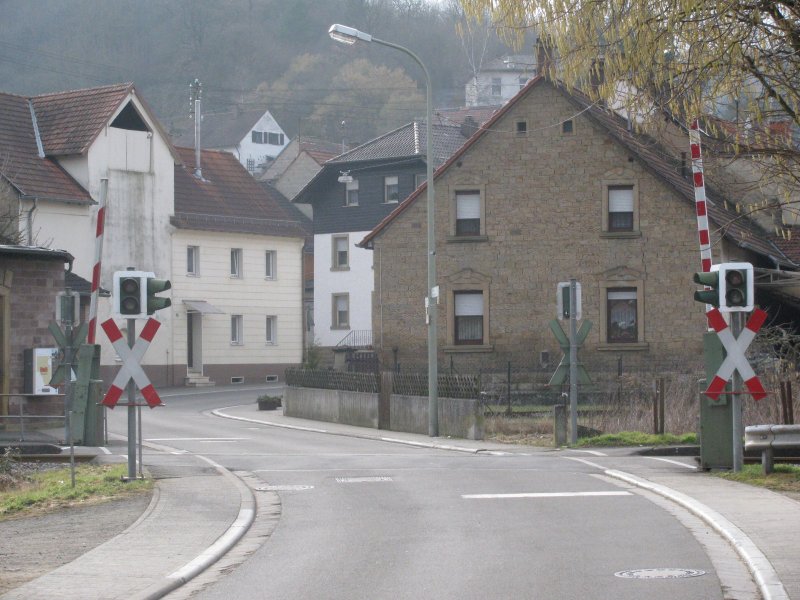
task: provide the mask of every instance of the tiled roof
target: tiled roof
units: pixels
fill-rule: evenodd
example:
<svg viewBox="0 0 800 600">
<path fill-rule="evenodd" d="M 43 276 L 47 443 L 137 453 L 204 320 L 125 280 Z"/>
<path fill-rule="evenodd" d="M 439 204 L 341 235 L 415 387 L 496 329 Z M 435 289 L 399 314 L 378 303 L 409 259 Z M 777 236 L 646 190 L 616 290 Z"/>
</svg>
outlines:
<svg viewBox="0 0 800 600">
<path fill-rule="evenodd" d="M 21 195 L 43 199 L 54 199 L 87 204 L 93 202 L 89 193 L 85 190 L 51 158 L 43 158 L 39 156 L 28 99 L 20 96 L 0 93 L 0 158 L 0 174 L 13 185 Z"/>
<path fill-rule="evenodd" d="M 342 153 L 342 144 L 324 141 L 311 138 L 302 138 L 299 143 L 300 152 L 304 151 L 320 165 Z"/>
<path fill-rule="evenodd" d="M 202 148 L 209 149 L 221 149 L 236 146 L 248 133 L 267 111 L 266 107 L 244 111 L 240 110 L 223 113 L 210 113 L 203 115 L 201 125 L 201 134 Z M 194 147 L 194 122 L 188 119 L 175 124 L 173 128 L 173 142 L 179 146 Z"/>
<path fill-rule="evenodd" d="M 306 231 L 299 218 L 282 207 L 275 194 L 267 191 L 252 177 L 233 155 L 221 151 L 203 150 L 201 160 L 203 181 L 193 176 L 195 163 L 194 150 L 190 148 L 176 148 L 184 165 L 175 165 L 175 215 L 172 219 L 172 224 L 179 228 L 292 237 L 306 237 Z"/>
<path fill-rule="evenodd" d="M 567 90 L 563 85 L 555 84 L 564 96 L 579 107 L 582 113 L 590 118 L 639 159 L 643 165 L 690 203 L 694 205 L 694 188 L 691 181 L 682 175 L 679 162 L 670 157 L 656 142 L 646 136 L 629 130 L 627 121 L 615 113 L 597 105 L 581 94 Z M 788 265 L 793 263 L 770 239 L 769 234 L 755 223 L 726 206 L 722 195 L 706 185 L 706 193 L 709 219 L 718 232 L 734 244 Z M 541 76 L 533 79 L 462 146 L 434 175 L 434 180 L 440 176 L 466 152 L 510 110 L 537 85 L 553 85 Z M 360 242 L 359 246 L 366 246 L 399 215 L 425 193 L 427 182 L 419 187 Z"/>
<path fill-rule="evenodd" d="M 45 154 L 49 156 L 80 154 L 86 151 L 124 99 L 133 91 L 133 83 L 126 83 L 109 86 L 41 95 L 32 98 Z"/>
<path fill-rule="evenodd" d="M 330 160 L 327 164 L 339 164 L 351 162 L 369 161 L 420 156 L 425 154 L 427 139 L 425 122 L 412 122 L 361 145 Z M 433 139 L 434 167 L 442 164 L 464 143 L 465 139 L 462 135 L 459 127 L 448 125 L 441 125 L 433 123 L 432 127 Z"/>
</svg>

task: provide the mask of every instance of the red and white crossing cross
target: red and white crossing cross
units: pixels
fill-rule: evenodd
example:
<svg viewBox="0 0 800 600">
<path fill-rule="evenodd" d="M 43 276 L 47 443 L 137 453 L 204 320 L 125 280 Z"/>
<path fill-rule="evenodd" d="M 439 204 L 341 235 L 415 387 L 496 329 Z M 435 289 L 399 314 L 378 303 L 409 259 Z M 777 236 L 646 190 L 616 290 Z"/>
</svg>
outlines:
<svg viewBox="0 0 800 600">
<path fill-rule="evenodd" d="M 115 407 L 128 382 L 132 377 L 149 407 L 153 408 L 162 404 L 157 392 L 142 368 L 140 362 L 160 326 L 160 322 L 150 317 L 145 325 L 138 339 L 132 349 L 127 345 L 122 334 L 113 319 L 109 319 L 101 324 L 102 327 L 122 361 L 122 365 L 104 398 L 102 404 L 111 408 Z"/>
<path fill-rule="evenodd" d="M 735 370 L 739 371 L 745 385 L 756 401 L 768 396 L 745 356 L 746 351 L 766 319 L 767 313 L 759 308 L 754 310 L 738 338 L 734 337 L 727 323 L 718 309 L 714 308 L 707 313 L 709 325 L 715 330 L 727 354 L 705 394 L 714 400 L 718 399 Z"/>
</svg>

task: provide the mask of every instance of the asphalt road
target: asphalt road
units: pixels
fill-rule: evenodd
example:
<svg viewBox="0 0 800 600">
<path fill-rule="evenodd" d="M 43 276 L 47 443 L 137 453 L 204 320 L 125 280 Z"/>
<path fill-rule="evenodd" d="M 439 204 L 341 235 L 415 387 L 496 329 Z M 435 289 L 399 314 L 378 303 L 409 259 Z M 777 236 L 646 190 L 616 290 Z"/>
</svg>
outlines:
<svg viewBox="0 0 800 600">
<path fill-rule="evenodd" d="M 600 476 L 587 454 L 521 450 L 511 455 L 469 454 L 279 428 L 223 419 L 209 414 L 209 409 L 254 402 L 259 392 L 229 389 L 163 395 L 167 407 L 144 411 L 144 440 L 206 456 L 232 470 L 251 472 L 280 495 L 280 519 L 270 538 L 242 564 L 196 597 L 205 599 L 254 598 L 298 599 L 499 598 L 584 599 L 723 599 L 721 585 L 706 551 L 681 521 L 637 490 Z M 696 569 L 706 574 L 681 578 L 623 578 L 617 574 L 631 569 Z M 110 415 L 109 431 L 125 434 L 125 412 L 119 409 Z M 620 462 L 646 459 L 621 455 Z"/>
</svg>

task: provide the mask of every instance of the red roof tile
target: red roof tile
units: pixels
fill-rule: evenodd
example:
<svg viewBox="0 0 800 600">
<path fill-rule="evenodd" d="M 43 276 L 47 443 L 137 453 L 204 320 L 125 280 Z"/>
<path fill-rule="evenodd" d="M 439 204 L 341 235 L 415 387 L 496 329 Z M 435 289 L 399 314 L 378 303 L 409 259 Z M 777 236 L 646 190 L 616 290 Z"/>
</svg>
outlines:
<svg viewBox="0 0 800 600">
<path fill-rule="evenodd" d="M 58 155 L 81 154 L 86 151 L 124 99 L 133 91 L 133 83 L 125 83 L 110 86 L 40 95 L 32 98 L 45 152 L 48 156 Z"/>
<path fill-rule="evenodd" d="M 21 195 L 43 199 L 54 199 L 82 203 L 93 203 L 90 195 L 65 171 L 52 159 L 39 156 L 28 99 L 20 96 L 0 93 L 0 162 L 0 175 L 12 184 Z"/>
<path fill-rule="evenodd" d="M 180 228 L 305 238 L 306 232 L 296 215 L 290 213 L 252 177 L 233 155 L 222 151 L 203 150 L 201 158 L 203 180 L 194 177 L 195 154 L 193 148 L 175 148 L 184 165 L 175 165 L 175 215 L 172 220 L 174 225 Z"/>
</svg>

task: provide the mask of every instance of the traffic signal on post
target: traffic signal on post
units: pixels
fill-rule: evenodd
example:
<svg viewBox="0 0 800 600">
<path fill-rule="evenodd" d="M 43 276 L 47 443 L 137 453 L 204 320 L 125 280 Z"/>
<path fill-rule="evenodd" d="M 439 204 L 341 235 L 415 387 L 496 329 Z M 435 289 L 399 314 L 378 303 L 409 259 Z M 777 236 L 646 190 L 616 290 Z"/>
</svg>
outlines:
<svg viewBox="0 0 800 600">
<path fill-rule="evenodd" d="M 163 309 L 171 306 L 171 302 L 170 298 L 158 297 L 155 295 L 172 288 L 169 280 L 157 279 L 149 276 L 146 280 L 146 308 L 147 315 L 152 315 L 155 311 Z"/>
<path fill-rule="evenodd" d="M 146 277 L 148 273 L 128 270 L 115 272 L 113 280 L 113 291 L 114 313 L 122 318 L 141 318 L 146 317 Z"/>
<path fill-rule="evenodd" d="M 711 305 L 716 307 L 720 307 L 719 279 L 720 275 L 719 270 L 719 265 L 712 265 L 710 272 L 698 272 L 694 273 L 693 280 L 695 283 L 704 285 L 706 289 L 700 290 L 694 291 L 694 299 L 707 305 Z"/>
<path fill-rule="evenodd" d="M 751 312 L 754 308 L 754 277 L 752 263 L 724 263 L 719 266 L 720 280 L 720 309 L 732 312 Z"/>
<path fill-rule="evenodd" d="M 693 282 L 704 285 L 706 289 L 694 291 L 694 300 L 717 307 L 723 312 L 751 312 L 754 308 L 754 283 L 753 266 L 749 263 L 723 263 L 719 265 L 713 265 L 710 272 L 694 273 Z"/>
</svg>

